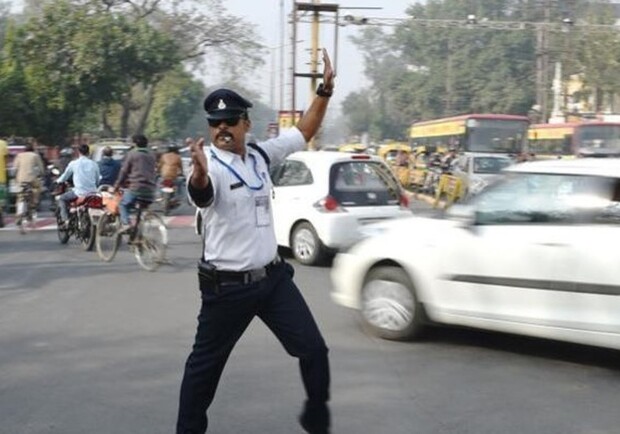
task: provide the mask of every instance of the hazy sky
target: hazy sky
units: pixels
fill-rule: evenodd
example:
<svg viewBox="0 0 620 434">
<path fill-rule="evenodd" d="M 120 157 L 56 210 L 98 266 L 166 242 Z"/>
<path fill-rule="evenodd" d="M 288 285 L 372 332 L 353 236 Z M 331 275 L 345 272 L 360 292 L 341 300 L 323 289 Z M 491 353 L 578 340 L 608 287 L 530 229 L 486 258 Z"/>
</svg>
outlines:
<svg viewBox="0 0 620 434">
<path fill-rule="evenodd" d="M 290 109 L 291 91 L 290 56 L 290 36 L 291 26 L 287 21 L 293 5 L 293 0 L 224 0 L 223 2 L 231 13 L 241 17 L 258 27 L 257 32 L 263 39 L 262 44 L 271 47 L 280 46 L 281 24 L 281 2 L 284 6 L 285 17 L 285 59 L 284 86 L 280 84 L 280 65 L 279 61 L 280 49 L 273 49 L 275 68 L 272 68 L 272 57 L 265 58 L 265 67 L 254 74 L 255 78 L 251 80 L 252 88 L 262 89 L 263 103 L 270 104 L 272 99 L 276 110 L 280 105 L 280 89 L 284 87 L 284 109 Z M 331 108 L 337 107 L 347 94 L 364 85 L 362 57 L 348 37 L 358 33 L 361 27 L 350 25 L 339 28 L 336 90 Z M 395 18 L 405 17 L 405 10 L 411 4 L 424 1 L 418 0 L 340 0 L 324 0 L 320 3 L 339 5 L 341 18 L 348 14 L 357 16 Z M 298 43 L 297 72 L 309 72 L 309 66 L 305 66 L 303 62 L 309 62 L 310 34 L 310 24 L 300 22 L 297 27 L 298 39 L 304 41 Z M 300 77 L 296 81 L 297 109 L 305 109 L 310 95 L 310 80 Z M 321 45 L 327 49 L 334 60 L 334 24 L 321 25 Z M 20 11 L 23 7 L 23 0 L 8 0 L 14 12 Z M 218 75 L 214 73 L 213 77 L 202 77 L 207 84 L 217 84 Z M 383 8 L 362 10 L 345 9 L 345 8 Z M 334 13 L 325 13 L 329 18 L 333 17 Z M 305 0 L 302 2 L 311 3 L 313 0 Z"/>
<path fill-rule="evenodd" d="M 338 37 L 338 62 L 335 97 L 331 107 L 338 106 L 345 96 L 364 84 L 362 57 L 357 48 L 348 38 L 358 33 L 361 27 L 351 26 L 340 27 Z M 281 0 L 225 0 L 224 4 L 232 14 L 244 17 L 248 21 L 256 25 L 265 45 L 275 47 L 280 46 L 280 10 Z M 403 18 L 408 6 L 420 1 L 414 0 L 342 0 L 338 3 L 334 0 L 325 0 L 320 3 L 329 4 L 337 3 L 340 8 L 340 18 L 347 14 L 359 16 L 393 18 Z M 275 93 L 274 98 L 275 108 L 279 108 L 280 99 L 279 95 L 280 85 L 279 61 L 280 49 L 274 49 L 276 73 L 272 78 L 271 69 L 271 58 L 265 59 L 266 65 L 260 75 L 262 79 L 257 86 L 263 89 L 263 102 L 269 104 L 271 99 L 271 83 L 274 83 Z M 290 36 L 291 26 L 288 22 L 288 17 L 292 9 L 293 0 L 283 0 L 286 17 L 285 34 L 285 56 L 286 68 L 284 78 L 284 103 L 285 109 L 290 109 L 291 78 L 290 69 Z M 298 40 L 304 40 L 298 44 L 297 72 L 309 72 L 309 67 L 302 64 L 310 59 L 306 51 L 310 48 L 310 24 L 299 23 L 297 27 Z M 305 78 L 296 78 L 297 109 L 304 109 L 310 94 L 310 80 Z M 326 24 L 321 26 L 321 43 L 333 57 L 334 49 L 334 25 Z M 354 10 L 344 9 L 348 7 L 380 7 L 383 9 Z M 325 13 L 329 17 L 333 17 L 334 13 Z M 313 0 L 304 0 L 309 4 Z"/>
</svg>

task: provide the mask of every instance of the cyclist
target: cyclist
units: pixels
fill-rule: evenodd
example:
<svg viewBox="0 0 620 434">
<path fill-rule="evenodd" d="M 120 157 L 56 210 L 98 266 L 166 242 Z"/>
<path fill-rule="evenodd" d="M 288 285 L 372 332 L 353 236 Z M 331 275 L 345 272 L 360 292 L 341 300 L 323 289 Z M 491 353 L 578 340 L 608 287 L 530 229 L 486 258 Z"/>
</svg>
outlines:
<svg viewBox="0 0 620 434">
<path fill-rule="evenodd" d="M 89 157 L 90 150 L 88 144 L 80 144 L 78 150 L 80 155 L 78 159 L 71 161 L 57 181 L 58 185 L 72 178 L 73 189 L 62 194 L 59 202 L 62 225 L 66 227 L 68 220 L 68 204 L 80 197 L 86 196 L 87 194 L 96 192 L 100 177 L 100 173 L 98 165 L 93 161 Z"/>
<path fill-rule="evenodd" d="M 127 156 L 124 161 L 119 175 L 114 185 L 113 191 L 127 183 L 127 187 L 123 193 L 123 197 L 119 205 L 121 225 L 121 232 L 126 232 L 129 228 L 129 212 L 137 200 L 150 203 L 154 200 L 156 187 L 156 159 L 152 152 L 148 149 L 148 139 L 142 134 L 132 136 L 132 141 L 136 146 Z"/>
<path fill-rule="evenodd" d="M 29 184 L 32 191 L 31 202 L 28 207 L 34 210 L 39 202 L 39 196 L 41 184 L 40 179 L 44 176 L 45 168 L 42 160 L 39 154 L 34 151 L 34 147 L 32 143 L 25 144 L 25 151 L 17 155 L 14 161 L 15 175 L 16 183 L 21 187 L 25 184 Z M 20 226 L 23 216 L 23 214 L 26 210 L 16 206 L 16 224 Z M 18 203 L 21 202 L 21 198 L 18 198 Z"/>
<path fill-rule="evenodd" d="M 176 192 L 181 191 L 182 183 L 181 177 L 183 176 L 183 166 L 178 147 L 174 144 L 169 144 L 167 152 L 163 154 L 159 160 L 158 165 L 159 172 L 162 184 L 166 181 L 172 181 L 173 185 L 175 185 Z"/>
</svg>

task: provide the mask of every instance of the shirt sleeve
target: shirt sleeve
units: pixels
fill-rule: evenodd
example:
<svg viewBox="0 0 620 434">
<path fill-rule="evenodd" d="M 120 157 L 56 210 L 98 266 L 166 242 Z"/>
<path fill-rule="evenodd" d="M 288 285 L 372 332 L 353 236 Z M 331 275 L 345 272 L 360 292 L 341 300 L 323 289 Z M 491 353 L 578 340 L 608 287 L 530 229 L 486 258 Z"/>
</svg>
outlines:
<svg viewBox="0 0 620 434">
<path fill-rule="evenodd" d="M 67 166 L 63 174 L 58 178 L 57 183 L 62 183 L 64 182 L 72 175 L 73 171 L 73 167 L 75 164 L 74 160 L 73 162 L 72 160 Z"/>
<path fill-rule="evenodd" d="M 200 189 L 193 187 L 190 181 L 191 179 L 191 174 L 187 178 L 187 186 L 188 196 L 192 204 L 198 208 L 204 208 L 209 206 L 213 203 L 214 197 L 214 192 L 213 183 L 211 178 L 209 175 L 209 182 L 206 188 Z"/>
<path fill-rule="evenodd" d="M 119 174 L 115 183 L 115 186 L 120 187 L 122 187 L 123 182 L 124 183 L 129 171 L 129 169 L 131 165 L 132 156 L 133 155 L 129 154 L 124 161 L 121 167 Z"/>
<path fill-rule="evenodd" d="M 296 126 L 281 132 L 277 137 L 258 143 L 258 145 L 266 152 L 269 157 L 271 166 L 274 166 L 282 162 L 289 154 L 306 149 L 306 141 L 300 130 Z"/>
<path fill-rule="evenodd" d="M 39 177 L 43 177 L 45 174 L 45 166 L 41 157 L 39 156 L 38 155 L 37 162 L 39 169 Z"/>
</svg>

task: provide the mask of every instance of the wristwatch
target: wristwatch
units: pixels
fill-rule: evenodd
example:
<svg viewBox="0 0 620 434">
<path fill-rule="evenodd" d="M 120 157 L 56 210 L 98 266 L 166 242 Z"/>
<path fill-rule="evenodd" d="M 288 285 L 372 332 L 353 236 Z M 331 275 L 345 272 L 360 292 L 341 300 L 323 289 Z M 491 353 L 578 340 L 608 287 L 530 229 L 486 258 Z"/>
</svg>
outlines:
<svg viewBox="0 0 620 434">
<path fill-rule="evenodd" d="M 316 94 L 321 97 L 331 98 L 329 97 L 331 97 L 333 93 L 333 89 L 327 90 L 322 82 L 318 87 L 316 91 Z"/>
</svg>

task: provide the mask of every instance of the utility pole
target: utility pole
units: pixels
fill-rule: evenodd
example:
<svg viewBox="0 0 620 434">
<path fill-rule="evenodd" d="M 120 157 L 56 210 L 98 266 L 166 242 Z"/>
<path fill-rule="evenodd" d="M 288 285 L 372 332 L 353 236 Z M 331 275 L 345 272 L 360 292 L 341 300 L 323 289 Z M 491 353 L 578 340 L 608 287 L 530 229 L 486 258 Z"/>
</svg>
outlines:
<svg viewBox="0 0 620 434">
<path fill-rule="evenodd" d="M 339 4 L 321 4 L 319 0 L 313 0 L 312 3 L 303 3 L 294 1 L 292 16 L 292 52 L 291 73 L 292 77 L 291 84 L 291 110 L 292 126 L 296 123 L 296 77 L 310 78 L 310 100 L 314 97 L 317 86 L 317 80 L 322 77 L 322 73 L 318 72 L 319 31 L 319 27 L 322 21 L 320 13 L 325 12 L 334 13 L 335 17 L 333 22 L 336 24 L 335 29 L 334 47 L 337 47 L 338 27 L 338 16 Z M 299 12 L 311 16 L 311 34 L 310 63 L 310 71 L 304 73 L 296 71 L 296 55 L 297 23 L 300 21 L 298 17 Z M 310 149 L 314 149 L 314 142 L 312 141 L 308 144 Z M 333 62 L 335 66 L 337 62 L 336 53 Z"/>
<path fill-rule="evenodd" d="M 541 108 L 542 118 L 543 122 L 546 122 L 549 116 L 548 98 L 549 90 L 549 40 L 548 25 L 544 25 L 537 28 L 536 39 L 536 102 Z M 544 23 L 547 24 L 550 22 L 551 9 L 550 4 L 550 0 L 544 0 Z"/>
<path fill-rule="evenodd" d="M 285 34 L 285 17 L 284 0 L 280 0 L 280 53 L 279 57 L 280 75 L 280 82 L 279 109 L 280 111 L 284 109 L 284 74 L 285 64 L 284 60 Z"/>
<path fill-rule="evenodd" d="M 453 98 L 454 89 L 453 66 L 453 37 L 450 31 L 448 35 L 447 48 L 447 54 L 446 77 L 446 93 L 445 110 L 446 114 L 451 114 L 453 110 Z"/>
</svg>

